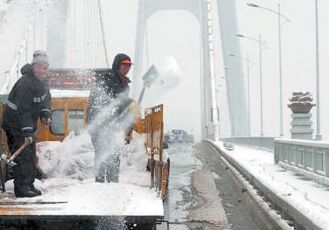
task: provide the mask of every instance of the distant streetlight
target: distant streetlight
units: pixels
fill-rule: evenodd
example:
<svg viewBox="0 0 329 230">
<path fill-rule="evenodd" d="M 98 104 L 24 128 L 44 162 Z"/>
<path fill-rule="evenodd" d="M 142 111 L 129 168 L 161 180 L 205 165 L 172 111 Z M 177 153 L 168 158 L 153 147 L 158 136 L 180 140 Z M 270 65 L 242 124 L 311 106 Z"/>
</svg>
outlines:
<svg viewBox="0 0 329 230">
<path fill-rule="evenodd" d="M 263 94 L 262 71 L 262 47 L 267 48 L 267 47 L 262 39 L 261 34 L 259 34 L 258 39 L 257 39 L 240 34 L 236 34 L 236 36 L 240 38 L 244 38 L 257 43 L 259 47 L 259 72 L 260 90 L 260 136 L 264 136 L 263 127 Z"/>
<path fill-rule="evenodd" d="M 278 17 L 278 30 L 279 36 L 278 40 L 279 42 L 279 82 L 280 94 L 279 92 L 280 100 L 280 124 L 280 136 L 283 136 L 283 114 L 282 95 L 282 54 L 281 35 L 281 31 L 283 24 L 281 24 L 281 17 L 285 19 L 287 23 L 288 22 L 292 21 L 287 17 L 285 15 L 281 14 L 280 5 L 280 3 L 277 4 L 278 8 L 278 10 L 276 11 L 269 8 L 257 5 L 253 3 L 247 3 L 248 6 L 258 8 L 269 11 L 277 15 Z"/>
<path fill-rule="evenodd" d="M 319 77 L 320 77 L 319 70 L 319 39 L 318 30 L 319 32 L 318 25 L 318 0 L 315 0 L 315 23 L 316 49 L 316 93 L 317 107 L 316 105 L 317 111 L 317 128 L 316 139 L 321 141 L 322 137 L 320 133 L 320 100 Z"/>
<path fill-rule="evenodd" d="M 250 61 L 248 53 L 246 57 L 240 56 L 238 56 L 234 54 L 229 54 L 229 56 L 242 59 L 242 60 L 246 61 L 247 65 L 247 73 L 246 71 L 247 79 L 247 88 L 248 96 L 247 94 L 248 100 L 248 119 L 249 123 L 248 125 L 249 137 L 251 133 L 250 129 L 251 125 L 251 121 L 250 117 L 251 113 L 250 106 L 250 67 L 255 64 L 254 63 Z"/>
</svg>

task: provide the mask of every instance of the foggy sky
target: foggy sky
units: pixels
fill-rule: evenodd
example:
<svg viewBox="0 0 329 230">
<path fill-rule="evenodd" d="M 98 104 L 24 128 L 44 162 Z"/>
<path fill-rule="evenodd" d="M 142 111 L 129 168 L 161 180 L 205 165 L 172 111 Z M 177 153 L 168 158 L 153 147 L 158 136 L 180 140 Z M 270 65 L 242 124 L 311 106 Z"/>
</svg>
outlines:
<svg viewBox="0 0 329 230">
<path fill-rule="evenodd" d="M 274 1 L 270 0 L 266 1 L 239 0 L 237 2 L 239 21 L 240 33 L 253 37 L 257 37 L 260 32 L 269 48 L 263 52 L 264 114 L 264 131 L 265 135 L 279 135 L 279 93 L 278 58 L 278 37 L 277 18 L 275 14 L 261 9 L 249 7 L 245 3 L 252 2 L 277 11 L 277 2 L 281 2 L 281 13 L 288 17 L 292 22 L 284 24 L 282 31 L 282 46 L 283 94 L 284 116 L 284 134 L 290 137 L 290 109 L 286 106 L 288 103 L 293 91 L 310 91 L 314 97 L 314 103 L 316 103 L 315 78 L 315 13 L 314 0 L 288 0 Z M 329 123 L 327 117 L 329 110 L 329 105 L 327 101 L 328 95 L 326 88 L 328 82 L 329 66 L 325 63 L 329 56 L 329 44 L 326 42 L 329 38 L 329 29 L 325 22 L 328 22 L 329 1 L 319 0 L 319 31 L 320 53 L 320 81 L 321 119 L 321 131 L 324 140 L 329 138 Z M 259 96 L 258 91 L 259 87 L 258 74 L 259 65 L 257 44 L 241 39 L 242 52 L 245 56 L 248 52 L 251 60 L 257 64 L 251 70 L 251 93 L 252 134 L 259 134 Z M 312 109 L 313 117 L 312 115 L 314 134 L 316 131 L 316 108 Z"/>
</svg>

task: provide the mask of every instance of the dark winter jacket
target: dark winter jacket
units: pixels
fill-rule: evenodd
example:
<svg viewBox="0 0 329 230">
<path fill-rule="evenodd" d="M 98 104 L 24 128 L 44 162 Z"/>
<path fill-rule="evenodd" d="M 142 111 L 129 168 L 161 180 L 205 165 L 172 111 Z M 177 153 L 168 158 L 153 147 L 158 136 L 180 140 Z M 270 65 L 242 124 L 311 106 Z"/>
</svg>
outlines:
<svg viewBox="0 0 329 230">
<path fill-rule="evenodd" d="M 51 97 L 47 80 L 42 81 L 36 77 L 33 73 L 32 69 L 32 65 L 27 64 L 21 68 L 22 77 L 16 82 L 10 93 L 6 102 L 4 110 L 2 127 L 6 130 L 13 130 L 20 131 L 24 133 L 29 135 L 36 130 L 37 120 L 39 118 L 43 118 L 47 119 L 51 117 Z"/>
<path fill-rule="evenodd" d="M 123 54 L 118 54 L 115 58 L 112 65 L 112 69 L 108 69 L 104 71 L 95 71 L 95 85 L 91 90 L 89 98 L 88 121 L 91 122 L 100 111 L 105 107 L 110 105 L 115 99 L 120 98 L 121 101 L 131 101 L 128 97 L 130 88 L 129 85 L 130 81 L 125 75 L 122 79 L 118 74 L 118 72 L 120 65 L 120 63 L 127 58 L 131 59 L 127 55 Z"/>
</svg>

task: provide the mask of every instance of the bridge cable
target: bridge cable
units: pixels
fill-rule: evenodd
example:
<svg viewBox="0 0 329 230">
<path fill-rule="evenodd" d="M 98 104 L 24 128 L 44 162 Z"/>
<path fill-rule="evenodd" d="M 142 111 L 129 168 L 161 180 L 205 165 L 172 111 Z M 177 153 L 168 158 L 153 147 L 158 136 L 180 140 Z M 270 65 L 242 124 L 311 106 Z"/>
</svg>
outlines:
<svg viewBox="0 0 329 230">
<path fill-rule="evenodd" d="M 101 28 L 102 38 L 104 50 L 104 54 L 106 63 L 106 65 L 109 69 L 109 64 L 107 52 L 107 48 L 106 43 L 104 31 L 103 17 L 102 15 L 101 4 L 100 0 L 98 0 L 98 6 L 99 16 Z"/>
<path fill-rule="evenodd" d="M 86 68 L 86 27 L 83 27 L 83 52 L 84 68 Z M 85 0 L 83 4 L 83 13 L 84 11 L 83 15 L 86 15 L 86 1 L 88 0 Z M 84 22 L 84 26 L 86 23 L 86 17 L 83 17 Z"/>
</svg>

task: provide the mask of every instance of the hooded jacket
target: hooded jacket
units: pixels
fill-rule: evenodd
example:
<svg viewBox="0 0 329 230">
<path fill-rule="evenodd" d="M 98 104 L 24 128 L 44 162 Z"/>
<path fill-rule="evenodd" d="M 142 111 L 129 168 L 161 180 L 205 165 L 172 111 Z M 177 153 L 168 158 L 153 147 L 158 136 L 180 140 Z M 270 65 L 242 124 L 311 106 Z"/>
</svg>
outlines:
<svg viewBox="0 0 329 230">
<path fill-rule="evenodd" d="M 5 104 L 2 127 L 6 130 L 13 130 L 20 131 L 26 133 L 30 135 L 36 130 L 37 122 L 38 117 L 47 119 L 51 117 L 51 97 L 47 80 L 42 81 L 35 76 L 32 70 L 32 64 L 25 64 L 21 69 L 22 77 L 17 81 L 9 94 L 8 98 Z"/>
<path fill-rule="evenodd" d="M 95 84 L 90 93 L 89 100 L 88 117 L 88 121 L 91 122 L 103 107 L 110 105 L 116 98 L 119 98 L 126 104 L 131 101 L 128 97 L 130 89 L 129 84 L 131 81 L 125 76 L 121 78 L 118 73 L 120 65 L 123 60 L 130 59 L 129 55 L 123 54 L 117 54 L 114 59 L 112 66 L 112 68 L 105 71 L 95 71 Z"/>
</svg>

